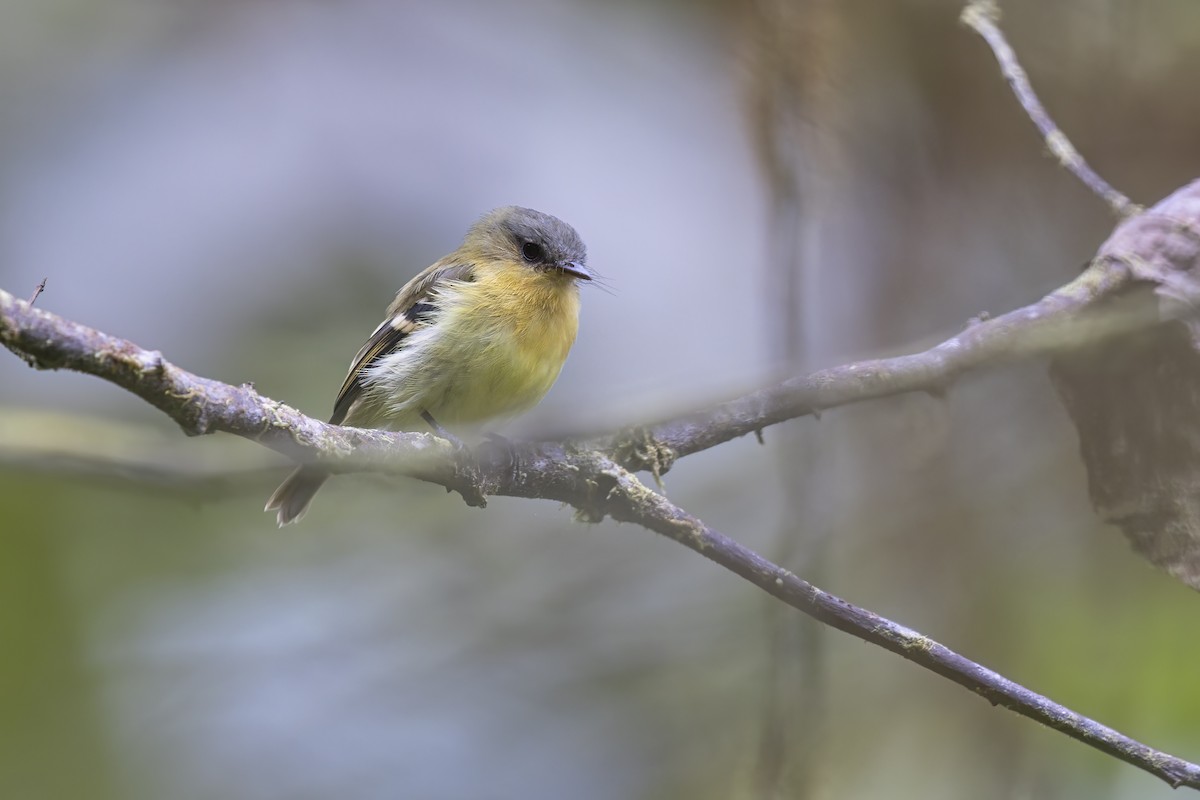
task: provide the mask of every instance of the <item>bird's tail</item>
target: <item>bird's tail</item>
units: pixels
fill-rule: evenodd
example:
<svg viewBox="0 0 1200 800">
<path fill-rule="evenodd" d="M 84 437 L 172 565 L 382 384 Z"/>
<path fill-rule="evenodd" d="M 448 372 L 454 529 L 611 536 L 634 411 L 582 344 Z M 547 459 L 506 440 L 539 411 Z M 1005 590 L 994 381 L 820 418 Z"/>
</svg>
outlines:
<svg viewBox="0 0 1200 800">
<path fill-rule="evenodd" d="M 310 466 L 300 466 L 278 487 L 267 502 L 264 511 L 277 510 L 277 520 L 280 527 L 299 520 L 305 514 L 314 495 L 328 478 L 329 473 Z"/>
</svg>

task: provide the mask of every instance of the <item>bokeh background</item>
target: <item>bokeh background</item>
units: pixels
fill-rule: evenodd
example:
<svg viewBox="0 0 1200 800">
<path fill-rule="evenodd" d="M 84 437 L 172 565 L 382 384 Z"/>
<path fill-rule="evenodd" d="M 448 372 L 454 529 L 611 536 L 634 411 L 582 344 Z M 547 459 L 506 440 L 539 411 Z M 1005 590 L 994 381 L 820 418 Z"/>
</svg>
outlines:
<svg viewBox="0 0 1200 800">
<path fill-rule="evenodd" d="M 0 286 L 22 296 L 48 276 L 39 306 L 160 350 L 175 363 L 325 416 L 348 361 L 403 281 L 455 245 L 472 219 L 495 205 L 519 203 L 557 214 L 578 228 L 613 292 L 587 290 L 580 338 L 557 387 L 510 435 L 601 430 L 730 397 L 786 373 L 926 346 L 978 314 L 1024 305 L 1073 276 L 1112 227 L 1106 208 L 1053 163 L 952 0 L 708 0 L 704 2 L 297 0 L 0 0 Z M 494 499 L 481 513 L 435 487 L 365 475 L 332 480 L 301 525 L 278 532 L 260 505 L 288 468 L 271 454 L 233 438 L 186 439 L 149 406 L 93 378 L 33 371 L 5 353 L 0 360 L 0 796 L 16 798 L 368 798 L 1165 797 L 1170 789 L 1144 774 L 1000 709 L 890 654 L 820 629 L 695 555 L 633 526 L 582 525 L 554 503 Z M 904 623 L 1053 698 L 1168 752 L 1200 760 L 1199 597 L 1142 561 L 1090 512 L 1074 432 L 1038 363 L 981 372 L 942 397 L 908 396 L 803 419 L 684 460 L 665 478 L 668 495 L 715 526 L 842 596 Z M 1007 0 L 1005 28 L 1051 112 L 1101 174 L 1139 202 L 1152 203 L 1200 172 L 1200 7 L 1191 0 Z"/>
</svg>

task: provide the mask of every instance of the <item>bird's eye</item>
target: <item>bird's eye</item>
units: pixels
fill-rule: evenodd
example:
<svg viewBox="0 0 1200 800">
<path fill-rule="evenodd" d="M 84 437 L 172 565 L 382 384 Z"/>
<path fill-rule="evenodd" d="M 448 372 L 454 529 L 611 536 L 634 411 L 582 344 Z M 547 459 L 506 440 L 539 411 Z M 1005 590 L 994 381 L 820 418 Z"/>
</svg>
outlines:
<svg viewBox="0 0 1200 800">
<path fill-rule="evenodd" d="M 545 253 L 544 248 L 536 242 L 532 241 L 526 241 L 522 247 L 522 256 L 525 261 L 532 263 L 540 262 L 544 259 Z"/>
</svg>

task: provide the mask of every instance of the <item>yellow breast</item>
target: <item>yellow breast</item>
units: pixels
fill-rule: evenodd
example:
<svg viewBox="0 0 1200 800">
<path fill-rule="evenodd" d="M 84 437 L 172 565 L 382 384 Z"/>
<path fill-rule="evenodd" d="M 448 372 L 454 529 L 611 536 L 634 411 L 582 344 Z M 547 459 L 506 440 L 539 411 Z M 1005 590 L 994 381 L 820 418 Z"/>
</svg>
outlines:
<svg viewBox="0 0 1200 800">
<path fill-rule="evenodd" d="M 513 416 L 535 405 L 554 385 L 576 336 L 578 326 L 579 298 L 577 286 L 568 277 L 522 268 L 493 272 L 481 271 L 473 282 L 462 284 L 438 323 L 445 328 L 438 340 L 453 349 L 435 360 L 445 365 L 447 379 L 437 397 L 427 398 L 427 410 L 440 422 L 451 426 Z"/>
</svg>

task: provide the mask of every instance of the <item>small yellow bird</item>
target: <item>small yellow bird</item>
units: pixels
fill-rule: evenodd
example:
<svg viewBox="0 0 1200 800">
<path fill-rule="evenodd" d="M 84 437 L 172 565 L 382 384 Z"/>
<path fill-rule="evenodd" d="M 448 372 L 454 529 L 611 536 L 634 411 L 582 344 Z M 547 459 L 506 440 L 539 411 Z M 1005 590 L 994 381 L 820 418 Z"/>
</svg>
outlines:
<svg viewBox="0 0 1200 800">
<path fill-rule="evenodd" d="M 421 430 L 427 426 L 442 435 L 456 428 L 515 415 L 536 405 L 556 381 L 578 331 L 579 300 L 578 282 L 594 278 L 586 264 L 586 248 L 576 231 L 558 218 L 527 208 L 512 206 L 492 210 L 471 227 L 460 247 L 413 278 L 399 291 L 384 320 L 357 353 L 335 402 L 330 424 L 398 430 Z M 264 510 L 276 510 L 280 527 L 301 518 L 329 473 L 317 466 L 301 465 L 277 488 Z"/>
</svg>

